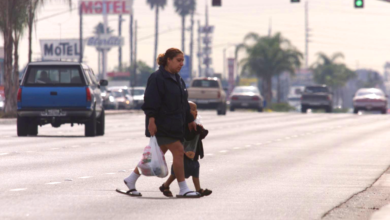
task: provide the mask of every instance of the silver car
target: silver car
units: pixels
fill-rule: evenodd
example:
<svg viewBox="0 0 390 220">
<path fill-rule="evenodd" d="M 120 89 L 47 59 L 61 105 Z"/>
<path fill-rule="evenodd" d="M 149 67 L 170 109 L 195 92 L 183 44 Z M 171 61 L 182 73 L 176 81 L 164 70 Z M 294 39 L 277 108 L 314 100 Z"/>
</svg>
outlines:
<svg viewBox="0 0 390 220">
<path fill-rule="evenodd" d="M 250 109 L 255 109 L 259 112 L 263 112 L 263 100 L 264 100 L 259 91 L 257 87 L 251 86 L 237 86 L 233 91 L 230 97 L 230 111 L 234 111 L 234 110 L 239 108 Z"/>
<path fill-rule="evenodd" d="M 368 88 L 370 89 L 364 88 L 366 89 L 359 89 L 356 93 L 353 99 L 354 111 L 355 114 L 362 110 L 369 111 L 379 111 L 383 114 L 387 114 L 387 97 L 380 89 L 372 88 Z"/>
<path fill-rule="evenodd" d="M 144 102 L 144 99 L 145 87 L 133 87 L 135 88 L 130 88 L 131 93 L 133 97 L 134 107 L 134 108 L 138 109 L 141 108 Z"/>
</svg>

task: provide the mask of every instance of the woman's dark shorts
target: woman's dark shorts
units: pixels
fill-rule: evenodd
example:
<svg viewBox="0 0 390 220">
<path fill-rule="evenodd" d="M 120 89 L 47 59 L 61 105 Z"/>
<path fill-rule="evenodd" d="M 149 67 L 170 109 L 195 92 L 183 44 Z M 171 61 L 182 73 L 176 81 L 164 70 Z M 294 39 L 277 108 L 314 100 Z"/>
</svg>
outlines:
<svg viewBox="0 0 390 220">
<path fill-rule="evenodd" d="M 156 137 L 158 145 L 161 146 L 173 143 L 177 141 L 179 141 L 179 140 L 174 138 L 168 137 Z"/>
<path fill-rule="evenodd" d="M 197 178 L 199 178 L 199 174 L 200 166 L 199 161 L 194 161 L 185 156 L 184 157 L 184 167 L 185 177 L 186 179 L 190 177 L 191 176 Z M 171 168 L 171 175 L 175 176 L 173 169 L 173 165 Z"/>
</svg>

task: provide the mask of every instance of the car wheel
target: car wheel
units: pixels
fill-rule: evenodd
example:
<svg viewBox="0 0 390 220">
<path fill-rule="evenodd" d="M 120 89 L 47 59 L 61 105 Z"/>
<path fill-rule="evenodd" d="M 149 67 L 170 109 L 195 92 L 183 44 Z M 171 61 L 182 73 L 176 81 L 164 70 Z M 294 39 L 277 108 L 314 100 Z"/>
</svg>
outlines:
<svg viewBox="0 0 390 220">
<path fill-rule="evenodd" d="M 263 112 L 263 108 L 261 107 L 260 106 L 257 110 L 259 111 L 257 112 Z"/>
<path fill-rule="evenodd" d="M 96 134 L 100 136 L 103 136 L 105 132 L 105 113 L 103 108 L 101 114 L 98 119 L 97 122 Z"/>
<path fill-rule="evenodd" d="M 235 108 L 234 107 L 230 107 L 230 111 L 235 111 Z"/>
<path fill-rule="evenodd" d="M 326 108 L 325 109 L 326 113 L 331 113 L 332 111 L 332 107 L 330 106 Z"/>
<path fill-rule="evenodd" d="M 37 136 L 38 134 L 38 125 L 34 123 L 31 123 L 28 127 L 28 135 L 31 136 Z"/>
<path fill-rule="evenodd" d="M 357 108 L 353 108 L 355 109 L 353 110 L 354 114 L 358 114 L 359 110 Z"/>
<path fill-rule="evenodd" d="M 387 114 L 387 109 L 382 109 L 381 113 L 383 114 Z"/>
<path fill-rule="evenodd" d="M 93 137 L 96 136 L 96 127 L 97 121 L 96 116 L 96 112 L 94 109 L 93 112 L 90 118 L 85 124 L 85 136 L 89 137 Z"/>
<path fill-rule="evenodd" d="M 303 113 L 307 113 L 307 109 L 306 106 L 301 106 L 301 112 Z"/>
<path fill-rule="evenodd" d="M 20 136 L 27 136 L 28 134 L 28 126 L 27 119 L 22 117 L 19 117 L 18 115 L 17 120 L 17 135 Z"/>
</svg>

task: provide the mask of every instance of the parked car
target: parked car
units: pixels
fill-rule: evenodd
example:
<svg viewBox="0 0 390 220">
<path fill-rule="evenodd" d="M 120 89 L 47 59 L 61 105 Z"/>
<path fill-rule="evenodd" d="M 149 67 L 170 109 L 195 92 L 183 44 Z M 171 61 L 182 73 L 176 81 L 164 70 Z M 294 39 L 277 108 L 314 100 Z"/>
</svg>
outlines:
<svg viewBox="0 0 390 220">
<path fill-rule="evenodd" d="M 20 87 L 17 94 L 17 136 L 36 136 L 38 133 L 38 126 L 49 124 L 56 128 L 60 127 L 63 124 L 69 123 L 73 125 L 75 123 L 85 125 L 85 136 L 105 135 L 105 116 L 100 87 L 108 84 L 107 80 L 102 80 L 98 81 L 92 69 L 86 65 L 76 62 L 45 62 L 39 62 L 29 63 L 21 80 Z"/>
<path fill-rule="evenodd" d="M 259 91 L 257 87 L 251 86 L 237 86 L 239 87 L 235 87 L 230 97 L 230 111 L 234 111 L 236 109 L 240 108 L 251 109 L 255 109 L 259 112 L 263 112 L 263 100 L 264 100 Z"/>
<path fill-rule="evenodd" d="M 133 100 L 130 94 L 127 94 L 127 89 L 113 89 L 109 88 L 109 89 L 118 103 L 119 105 L 119 109 L 131 109 L 133 106 Z"/>
<path fill-rule="evenodd" d="M 333 108 L 333 96 L 332 94 L 326 85 L 314 85 L 312 86 L 306 86 L 302 94 L 301 99 L 301 111 L 302 113 L 306 113 L 308 108 L 309 109 L 323 109 L 328 113 L 332 112 Z"/>
<path fill-rule="evenodd" d="M 379 111 L 383 114 L 387 114 L 387 108 L 388 104 L 387 99 L 387 95 L 384 94 L 382 90 L 374 88 L 362 88 L 364 89 L 359 89 L 356 93 L 353 99 L 354 111 L 355 114 L 362 110 L 367 111 Z"/>
<path fill-rule="evenodd" d="M 119 109 L 119 104 L 114 95 L 111 91 L 107 90 L 103 92 L 102 93 L 103 103 L 104 109 L 112 109 L 116 110 Z"/>
<path fill-rule="evenodd" d="M 219 79 L 215 77 L 208 77 L 204 78 L 196 78 L 192 80 L 188 89 L 189 98 L 187 99 L 196 103 L 199 109 L 213 109 L 217 110 L 217 115 L 226 115 L 227 106 L 226 99 L 226 94 L 223 88 Z"/>
<path fill-rule="evenodd" d="M 291 86 L 290 89 L 287 99 L 288 104 L 292 107 L 293 107 L 298 111 L 302 110 L 301 109 L 301 97 L 305 87 L 303 86 Z"/>
<path fill-rule="evenodd" d="M 144 102 L 144 99 L 145 87 L 133 87 L 135 88 L 130 88 L 131 93 L 133 98 L 134 106 L 134 108 L 139 109 L 141 108 Z"/>
</svg>

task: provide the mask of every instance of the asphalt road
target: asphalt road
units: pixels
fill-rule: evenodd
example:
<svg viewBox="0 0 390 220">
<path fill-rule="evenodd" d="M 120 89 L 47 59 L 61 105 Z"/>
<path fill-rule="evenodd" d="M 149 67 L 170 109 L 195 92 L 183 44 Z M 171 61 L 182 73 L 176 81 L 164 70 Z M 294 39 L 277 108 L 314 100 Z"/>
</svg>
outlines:
<svg viewBox="0 0 390 220">
<path fill-rule="evenodd" d="M 106 135 L 102 137 L 84 138 L 84 126 L 71 127 L 66 125 L 56 129 L 49 126 L 39 128 L 39 137 L 16 137 L 16 124 L 0 124 L 0 219 L 181 219 L 310 219 L 320 219 L 322 215 L 373 183 L 390 165 L 390 154 L 389 115 L 319 114 L 236 112 L 228 112 L 227 116 L 217 116 L 214 111 L 201 111 L 203 124 L 210 132 L 204 142 L 205 158 L 201 160 L 200 180 L 202 187 L 214 190 L 211 196 L 198 199 L 170 199 L 163 196 L 158 189 L 165 179 L 154 177 L 140 177 L 136 188 L 144 194 L 143 198 L 134 198 L 114 192 L 116 188 L 126 189 L 122 179 L 128 176 L 140 159 L 144 148 L 148 144 L 148 140 L 144 135 L 144 114 L 110 115 L 106 117 Z M 177 183 L 173 183 L 171 189 L 174 194 L 178 193 Z M 166 157 L 169 166 L 172 159 L 171 154 L 167 152 Z M 188 185 L 193 188 L 192 182 L 189 178 Z"/>
</svg>

